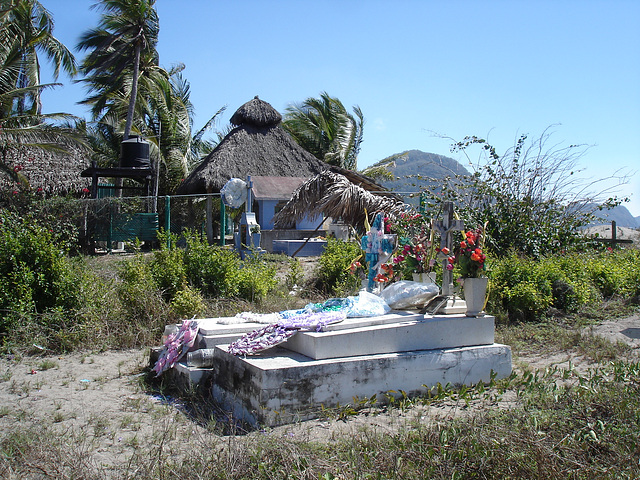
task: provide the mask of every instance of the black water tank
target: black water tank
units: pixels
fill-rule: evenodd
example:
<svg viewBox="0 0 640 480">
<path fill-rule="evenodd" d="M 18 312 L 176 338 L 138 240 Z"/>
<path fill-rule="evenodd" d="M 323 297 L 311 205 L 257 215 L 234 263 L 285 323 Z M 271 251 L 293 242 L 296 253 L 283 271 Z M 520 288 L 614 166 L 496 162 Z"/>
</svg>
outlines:
<svg viewBox="0 0 640 480">
<path fill-rule="evenodd" d="M 131 136 L 129 139 L 125 140 L 121 143 L 121 167 L 130 168 L 150 168 L 149 143 L 141 137 L 135 136 Z"/>
</svg>

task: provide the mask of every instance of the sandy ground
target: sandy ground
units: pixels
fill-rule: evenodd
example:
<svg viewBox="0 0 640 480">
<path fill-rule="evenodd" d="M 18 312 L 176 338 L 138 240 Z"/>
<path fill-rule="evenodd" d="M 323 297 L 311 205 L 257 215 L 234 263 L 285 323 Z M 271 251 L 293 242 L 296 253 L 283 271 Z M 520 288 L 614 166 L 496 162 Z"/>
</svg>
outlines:
<svg viewBox="0 0 640 480">
<path fill-rule="evenodd" d="M 632 240 L 635 246 L 636 245 L 640 244 L 640 230 L 626 227 L 616 227 L 616 237 L 620 240 Z M 598 234 L 602 238 L 612 238 L 612 229 L 610 224 L 605 225 L 600 225 L 586 228 L 585 232 L 591 235 Z"/>
<path fill-rule="evenodd" d="M 119 464 L 146 446 L 162 444 L 177 455 L 184 454 L 190 442 L 211 442 L 217 439 L 212 433 L 185 413 L 184 403 L 145 392 L 142 380 L 149 362 L 147 350 L 133 350 L 75 354 L 58 357 L 47 356 L 18 359 L 7 357 L 0 359 L 0 428 L 5 434 L 25 426 L 47 427 L 45 431 L 70 433 L 84 445 L 86 455 L 96 464 L 106 466 Z M 383 432 L 391 431 L 414 422 L 437 421 L 458 415 L 468 415 L 475 408 L 487 407 L 485 401 L 469 407 L 462 402 L 428 407 L 412 407 L 406 410 L 394 409 L 392 413 L 352 416 L 347 421 L 331 420 L 315 420 L 269 430 L 268 434 L 293 437 L 303 440 L 329 441 L 343 435 L 350 435 L 365 427 Z M 588 332 L 631 345 L 636 353 L 640 353 L 640 315 L 605 323 L 589 328 Z M 514 368 L 544 368 L 552 364 L 588 368 L 583 359 L 561 354 L 514 358 Z M 502 406 L 508 406 L 510 399 L 506 397 L 500 400 Z"/>
</svg>

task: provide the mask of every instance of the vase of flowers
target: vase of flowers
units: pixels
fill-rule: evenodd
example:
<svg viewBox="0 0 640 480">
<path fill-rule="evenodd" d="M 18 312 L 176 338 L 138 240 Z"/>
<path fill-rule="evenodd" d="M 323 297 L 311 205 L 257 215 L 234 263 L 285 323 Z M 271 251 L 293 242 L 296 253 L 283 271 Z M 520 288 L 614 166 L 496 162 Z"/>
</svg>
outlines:
<svg viewBox="0 0 640 480">
<path fill-rule="evenodd" d="M 479 228 L 465 232 L 465 239 L 456 247 L 455 262 L 458 264 L 463 282 L 463 289 L 465 300 L 467 307 L 466 315 L 471 317 L 484 316 L 483 312 L 486 301 L 486 295 L 488 284 L 488 278 L 484 275 L 486 255 L 482 251 L 483 228 Z"/>
</svg>

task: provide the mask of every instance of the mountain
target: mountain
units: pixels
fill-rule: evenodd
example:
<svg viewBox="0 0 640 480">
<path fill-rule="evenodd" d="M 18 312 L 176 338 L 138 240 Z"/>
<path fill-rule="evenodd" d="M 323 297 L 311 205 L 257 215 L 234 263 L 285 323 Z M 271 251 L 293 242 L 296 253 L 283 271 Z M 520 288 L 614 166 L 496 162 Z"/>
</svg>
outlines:
<svg viewBox="0 0 640 480">
<path fill-rule="evenodd" d="M 416 174 L 422 177 L 441 179 L 447 176 L 462 175 L 470 174 L 460 163 L 450 157 L 416 150 L 409 150 L 386 158 L 376 163 L 371 167 L 377 167 L 389 164 L 388 169 L 394 176 L 395 180 L 376 180 L 382 185 L 390 190 L 400 193 L 419 192 L 421 187 L 429 184 L 428 180 L 416 178 Z M 609 223 L 615 220 L 618 227 L 640 228 L 640 217 L 633 217 L 626 207 L 620 205 L 611 210 L 598 212 L 598 216 L 602 219 L 603 223 Z M 405 201 L 412 203 L 411 199 L 405 197 Z"/>
<path fill-rule="evenodd" d="M 616 222 L 617 226 L 621 227 L 636 228 L 640 228 L 640 217 L 634 217 L 624 205 L 620 205 L 610 210 L 604 210 L 600 212 L 596 212 L 596 216 L 602 219 L 606 223 Z"/>
<path fill-rule="evenodd" d="M 394 175 L 395 180 L 378 180 L 382 185 L 391 190 L 397 192 L 419 192 L 420 186 L 429 184 L 428 180 L 415 178 L 416 175 L 438 179 L 446 176 L 463 175 L 468 175 L 469 173 L 460 163 L 451 158 L 436 154 L 424 152 L 417 150 L 409 150 L 381 160 L 372 166 L 374 167 L 389 164 L 388 170 Z M 415 177 L 406 178 L 411 175 Z"/>
</svg>

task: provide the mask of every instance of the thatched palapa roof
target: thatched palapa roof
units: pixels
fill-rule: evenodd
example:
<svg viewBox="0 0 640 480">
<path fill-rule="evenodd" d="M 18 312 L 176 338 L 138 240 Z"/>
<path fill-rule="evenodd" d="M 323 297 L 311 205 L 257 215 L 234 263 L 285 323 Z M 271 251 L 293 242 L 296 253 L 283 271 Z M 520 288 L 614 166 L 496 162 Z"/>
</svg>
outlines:
<svg viewBox="0 0 640 480">
<path fill-rule="evenodd" d="M 319 214 L 342 220 L 363 232 L 366 215 L 372 216 L 375 212 L 384 211 L 387 216 L 396 217 L 408 208 L 399 197 L 391 195 L 381 195 L 372 193 L 353 183 L 345 175 L 326 170 L 299 186 L 292 198 L 274 217 L 275 228 L 289 228 L 306 216 L 312 217 Z"/>
<path fill-rule="evenodd" d="M 183 182 L 177 190 L 177 194 L 194 194 L 218 192 L 231 177 L 245 179 L 248 175 L 310 178 L 327 168 L 326 164 L 299 146 L 280 125 L 282 117 L 271 105 L 256 96 L 237 110 L 231 118 L 231 123 L 236 126 Z"/>
<path fill-rule="evenodd" d="M 2 160 L 7 167 L 19 173 L 21 178 L 25 179 L 30 189 L 39 192 L 50 195 L 80 194 L 83 188 L 90 187 L 92 181 L 81 177 L 81 172 L 89 165 L 89 152 L 81 147 L 65 146 L 66 150 L 62 148 L 56 149 L 46 149 L 28 145 L 6 149 Z M 19 188 L 18 183 L 6 174 L 0 174 L 0 188 L 8 190 L 15 190 Z"/>
</svg>

